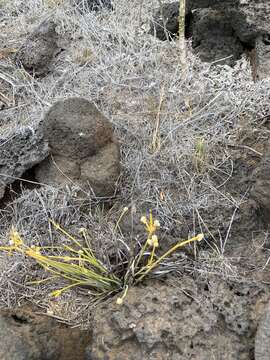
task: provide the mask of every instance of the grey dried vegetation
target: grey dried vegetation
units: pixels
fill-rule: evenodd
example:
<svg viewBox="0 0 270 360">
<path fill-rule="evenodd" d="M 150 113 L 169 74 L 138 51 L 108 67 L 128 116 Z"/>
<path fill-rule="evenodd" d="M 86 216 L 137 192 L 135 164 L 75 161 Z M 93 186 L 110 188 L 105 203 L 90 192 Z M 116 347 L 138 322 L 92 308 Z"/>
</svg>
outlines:
<svg viewBox="0 0 270 360">
<path fill-rule="evenodd" d="M 184 266 L 189 272 L 215 272 L 222 268 L 228 275 L 237 276 L 229 259 L 224 258 L 224 252 L 230 241 L 230 226 L 236 211 L 245 200 L 246 191 L 228 193 L 226 185 L 231 179 L 234 166 L 230 151 L 230 145 L 237 146 L 237 140 L 243 119 L 246 127 L 252 128 L 257 121 L 269 112 L 269 101 L 270 81 L 253 82 L 249 62 L 243 57 L 234 68 L 212 64 L 203 64 L 189 50 L 187 71 L 182 74 L 179 64 L 179 50 L 177 42 L 162 42 L 147 34 L 154 7 L 158 7 L 158 1 L 144 0 L 116 0 L 114 12 L 105 9 L 100 12 L 81 13 L 67 1 L 23 1 L 1 2 L 0 40 L 5 42 L 9 48 L 17 48 L 32 28 L 46 18 L 51 17 L 58 23 L 56 31 L 60 34 L 62 51 L 55 59 L 52 70 L 46 77 L 36 79 L 21 69 L 16 68 L 9 59 L 0 63 L 0 77 L 1 91 L 12 107 L 0 113 L 1 133 L 9 134 L 11 127 L 32 126 L 56 100 L 73 96 L 80 96 L 94 100 L 98 107 L 113 123 L 116 135 L 121 144 L 122 175 L 114 205 L 109 212 L 104 212 L 90 197 L 88 203 L 76 196 L 76 189 L 45 187 L 33 190 L 24 190 L 19 198 L 0 212 L 0 243 L 7 243 L 11 222 L 28 243 L 55 244 L 63 239 L 55 234 L 48 221 L 51 217 L 75 234 L 82 228 L 88 228 L 98 244 L 108 244 L 109 239 L 120 248 L 133 235 L 114 231 L 114 226 L 123 208 L 127 205 L 135 218 L 143 215 L 146 209 L 152 209 L 161 223 L 162 235 L 172 234 L 175 240 L 186 237 L 198 231 L 207 232 L 213 226 L 205 214 L 218 207 L 228 215 L 226 221 L 222 220 L 207 238 L 206 250 L 210 250 L 212 254 L 198 253 L 194 262 L 185 263 L 181 260 L 166 264 L 177 273 L 182 271 Z M 75 291 L 64 295 L 59 304 L 50 301 L 48 285 L 26 285 L 29 279 L 38 278 L 39 272 L 31 262 L 16 255 L 7 258 L 5 254 L 1 254 L 0 301 L 2 306 L 13 306 L 27 299 L 45 308 L 59 306 L 61 317 L 77 322 L 89 304 L 87 298 Z M 188 216 L 192 219 L 190 228 L 182 225 Z M 57 316 L 57 308 L 52 309 Z"/>
</svg>

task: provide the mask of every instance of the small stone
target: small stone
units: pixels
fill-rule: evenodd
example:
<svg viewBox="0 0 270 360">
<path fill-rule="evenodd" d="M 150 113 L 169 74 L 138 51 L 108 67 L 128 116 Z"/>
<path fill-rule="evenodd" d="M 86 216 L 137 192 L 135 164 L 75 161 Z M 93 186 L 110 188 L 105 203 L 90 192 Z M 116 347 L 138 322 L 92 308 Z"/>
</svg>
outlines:
<svg viewBox="0 0 270 360">
<path fill-rule="evenodd" d="M 15 60 L 18 65 L 22 65 L 28 72 L 37 76 L 45 75 L 49 71 L 49 67 L 53 59 L 59 50 L 57 43 L 58 36 L 55 30 L 57 25 L 51 20 L 43 22 L 35 29 L 33 33 L 29 35 L 25 42 L 18 51 L 15 57 Z"/>
<path fill-rule="evenodd" d="M 56 102 L 48 111 L 43 121 L 43 130 L 45 139 L 48 141 L 51 153 L 54 155 L 62 155 L 69 158 L 76 159 L 84 159 L 97 153 L 99 149 L 104 146 L 112 140 L 113 133 L 111 125 L 107 118 L 100 112 L 94 104 L 83 98 L 74 97 L 61 101 Z"/>
</svg>

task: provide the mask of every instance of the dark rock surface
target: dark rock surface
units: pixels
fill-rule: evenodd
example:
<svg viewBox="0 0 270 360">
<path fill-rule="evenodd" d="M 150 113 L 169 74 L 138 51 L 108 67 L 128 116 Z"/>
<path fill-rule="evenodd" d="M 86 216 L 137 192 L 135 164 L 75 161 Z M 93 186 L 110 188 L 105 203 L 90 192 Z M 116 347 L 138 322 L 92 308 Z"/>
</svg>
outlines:
<svg viewBox="0 0 270 360">
<path fill-rule="evenodd" d="M 3 197 L 6 185 L 13 183 L 17 177 L 21 177 L 26 171 L 43 160 L 48 156 L 48 146 L 43 142 L 43 137 L 37 126 L 34 128 L 28 126 L 20 128 L 15 128 L 13 132 L 9 133 L 6 137 L 0 137 L 0 150 L 1 148 L 0 157 L 0 199 Z"/>
<path fill-rule="evenodd" d="M 232 66 L 247 50 L 254 48 L 256 53 L 256 60 L 254 64 L 256 72 L 256 78 L 263 78 L 269 75 L 270 71 L 269 50 L 269 39 L 270 29 L 269 25 L 270 11 L 270 6 L 264 2 L 240 1 L 188 0 L 186 4 L 186 38 L 192 37 L 192 46 L 203 61 L 212 62 L 232 56 L 224 62 Z M 171 3 L 165 3 L 157 9 L 150 24 L 150 34 L 155 35 L 158 39 L 162 40 L 173 39 L 178 35 L 179 1 Z"/>
<path fill-rule="evenodd" d="M 57 25 L 51 20 L 43 22 L 29 35 L 24 43 L 18 51 L 15 58 L 16 63 L 23 66 L 25 70 L 33 74 L 38 76 L 45 75 L 49 70 L 50 65 L 53 59 L 59 50 L 57 43 L 58 36 L 55 30 Z"/>
<path fill-rule="evenodd" d="M 218 10 L 204 9 L 198 9 L 193 12 L 192 19 L 192 45 L 195 53 L 198 54 L 201 60 L 207 62 L 217 61 L 224 59 L 222 62 L 232 66 L 238 58 L 239 59 L 244 52 L 244 47 L 239 38 L 235 34 L 235 29 L 232 27 L 230 15 Z"/>
<path fill-rule="evenodd" d="M 260 80 L 269 76 L 270 72 L 270 35 L 264 35 L 260 36 L 256 39 L 254 55 L 255 56 L 254 61 L 254 68 L 253 66 L 255 80 Z"/>
<path fill-rule="evenodd" d="M 257 331 L 255 341 L 255 360 L 269 360 L 270 358 L 270 302 L 266 307 Z"/>
<path fill-rule="evenodd" d="M 46 316 L 38 315 L 31 309 L 21 308 L 10 310 L 2 310 L 0 313 L 0 359 L 3 360 L 80 360 L 84 358 L 85 347 L 90 338 L 89 332 L 83 332 L 78 329 L 73 329 L 69 328 L 65 325 L 58 323 L 56 320 Z"/>
<path fill-rule="evenodd" d="M 120 153 L 118 143 L 114 140 L 112 126 L 105 116 L 98 110 L 94 104 L 85 99 L 79 98 L 70 98 L 63 101 L 60 101 L 53 105 L 46 115 L 43 122 L 43 130 L 45 139 L 48 143 L 52 157 L 48 158 L 37 167 L 36 172 L 36 178 L 42 183 L 57 185 L 77 183 L 84 191 L 93 191 L 96 196 L 112 196 L 115 190 L 115 186 L 120 172 Z"/>
<path fill-rule="evenodd" d="M 43 132 L 45 137 L 49 144 L 51 153 L 54 155 L 62 155 L 68 158 L 75 159 L 84 159 L 97 153 L 103 146 L 112 141 L 113 134 L 111 125 L 107 119 L 97 108 L 94 104 L 83 98 L 70 98 L 63 101 L 56 102 L 48 111 L 43 122 Z"/>
<path fill-rule="evenodd" d="M 172 3 L 166 3 L 161 6 L 156 12 L 153 17 L 153 20 L 150 25 L 150 34 L 155 36 L 159 39 L 164 41 L 168 39 L 175 38 L 178 33 L 179 27 L 179 2 Z"/>
<path fill-rule="evenodd" d="M 107 359 L 128 360 L 147 359 L 208 360 L 212 358 L 223 360 L 251 360 L 253 355 L 253 341 L 258 319 L 261 315 L 261 308 L 257 307 L 258 299 L 263 298 L 263 291 L 255 285 L 235 284 L 216 279 L 205 284 L 197 285 L 189 278 L 182 278 L 179 287 L 170 286 L 157 283 L 146 287 L 131 288 L 122 306 L 113 303 L 101 306 L 94 316 L 92 345 L 88 349 L 88 359 L 95 360 Z"/>
<path fill-rule="evenodd" d="M 270 148 L 268 148 L 263 157 L 260 163 L 253 173 L 254 184 L 251 191 L 251 196 L 255 201 L 258 205 L 263 217 L 265 223 L 268 227 L 270 223 L 270 191 L 269 193 L 270 185 Z"/>
</svg>

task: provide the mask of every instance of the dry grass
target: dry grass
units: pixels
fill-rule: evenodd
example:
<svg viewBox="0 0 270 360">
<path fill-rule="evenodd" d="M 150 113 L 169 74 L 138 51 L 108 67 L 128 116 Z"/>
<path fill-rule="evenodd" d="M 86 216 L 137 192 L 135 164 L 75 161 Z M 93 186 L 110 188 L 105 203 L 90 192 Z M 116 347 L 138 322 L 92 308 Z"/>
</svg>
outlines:
<svg viewBox="0 0 270 360">
<path fill-rule="evenodd" d="M 3 4 L 3 19 L 0 23 L 0 39 L 7 48 L 17 48 L 31 30 L 44 19 L 50 16 L 57 20 L 63 51 L 55 61 L 52 72 L 42 79 L 33 78 L 21 70 L 15 68 L 10 58 L 0 59 L 0 80 L 3 85 L 3 93 L 14 106 L 0 112 L 0 136 L 7 141 L 12 134 L 12 127 L 30 125 L 38 120 L 50 105 L 59 99 L 71 96 L 83 96 L 95 102 L 114 124 L 116 136 L 120 139 L 122 155 L 122 179 L 114 205 L 108 213 L 92 199 L 85 200 L 76 197 L 76 189 L 55 189 L 50 187 L 24 192 L 21 197 L 0 213 L 0 240 L 5 243 L 11 223 L 31 243 L 56 243 L 62 240 L 51 229 L 48 219 L 52 218 L 71 231 L 77 232 L 81 227 L 90 229 L 98 248 L 101 244 L 104 258 L 112 248 L 116 249 L 117 257 L 121 260 L 121 246 L 127 242 L 125 236 L 114 231 L 115 222 L 124 206 L 137 210 L 136 215 L 140 216 L 142 210 L 151 208 L 161 221 L 161 226 L 165 234 L 173 234 L 176 239 L 184 238 L 198 232 L 208 232 L 208 245 L 214 249 L 218 248 L 223 256 L 224 240 L 229 247 L 229 241 L 226 233 L 235 210 L 245 199 L 245 194 L 229 195 L 225 186 L 232 176 L 233 164 L 228 146 L 237 135 L 244 117 L 246 126 L 253 126 L 257 120 L 269 112 L 270 81 L 253 83 L 248 62 L 243 58 L 234 68 L 203 64 L 189 52 L 186 72 L 182 74 L 179 64 L 179 50 L 177 42 L 160 42 L 147 34 L 148 25 L 158 1 L 142 0 L 115 0 L 115 12 L 105 10 L 95 13 L 81 14 L 68 2 L 57 1 L 57 6 L 51 9 L 52 1 L 14 1 Z M 2 306 L 14 306 L 26 298 L 48 307 L 51 301 L 43 295 L 49 291 L 44 285 L 32 288 L 23 286 L 31 264 L 23 259 L 14 257 L 7 260 L 1 255 L 1 276 L 0 281 Z M 229 216 L 220 223 L 222 230 L 226 222 L 226 230 L 217 237 L 208 231 L 211 226 L 206 214 L 214 208 L 218 208 Z M 183 266 L 182 259 L 177 259 L 166 268 L 179 272 Z M 203 145 L 206 153 L 198 153 L 198 139 L 204 139 Z M 183 225 L 187 217 L 191 219 L 192 226 L 185 231 Z M 74 294 L 74 305 L 79 299 L 82 294 Z M 194 166 L 194 157 L 199 167 Z M 215 232 L 219 234 L 219 224 Z"/>
</svg>

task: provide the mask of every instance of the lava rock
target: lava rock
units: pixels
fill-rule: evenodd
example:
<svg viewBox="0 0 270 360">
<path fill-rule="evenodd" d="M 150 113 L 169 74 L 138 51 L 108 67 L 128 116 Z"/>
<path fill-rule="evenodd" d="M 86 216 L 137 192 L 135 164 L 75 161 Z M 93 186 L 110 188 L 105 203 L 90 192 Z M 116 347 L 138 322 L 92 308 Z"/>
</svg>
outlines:
<svg viewBox="0 0 270 360">
<path fill-rule="evenodd" d="M 269 360 L 270 358 L 270 304 L 269 302 L 265 309 L 265 313 L 263 315 L 258 327 L 255 339 L 255 360 Z"/>
<path fill-rule="evenodd" d="M 112 142 L 102 148 L 98 153 L 87 160 L 81 164 L 81 174 L 80 181 L 84 188 L 84 184 L 89 183 L 95 194 L 99 194 L 101 196 L 109 196 L 114 194 L 117 180 L 119 176 L 120 170 L 120 155 L 119 146 L 116 142 Z"/>
<path fill-rule="evenodd" d="M 235 31 L 232 26 L 231 21 L 231 17 L 227 14 L 219 10 L 203 9 L 198 9 L 193 12 L 192 17 L 192 45 L 195 53 L 199 56 L 202 61 L 207 62 L 218 61 L 228 65 L 234 65 L 235 61 L 239 59 L 244 51 L 244 48 L 241 42 L 237 36 L 235 36 Z"/>
<path fill-rule="evenodd" d="M 1 310 L 0 315 L 0 358 L 4 360 L 76 360 L 83 359 L 86 345 L 90 340 L 90 332 L 83 332 L 78 329 L 73 329 L 69 328 L 65 325 L 59 323 L 52 318 L 36 314 L 33 309 L 27 308 L 19 308 L 11 310 Z"/>
<path fill-rule="evenodd" d="M 53 59 L 59 51 L 58 44 L 57 46 L 58 35 L 55 30 L 57 25 L 51 20 L 42 22 L 26 40 L 25 42 L 18 51 L 15 57 L 15 60 L 18 65 L 22 65 L 28 72 L 37 76 L 45 75 L 49 70 L 50 65 Z"/>
<path fill-rule="evenodd" d="M 147 359 L 208 360 L 212 357 L 220 360 L 251 359 L 254 346 L 254 334 L 257 324 L 255 320 L 255 305 L 261 290 L 255 286 L 229 283 L 220 279 L 214 278 L 207 284 L 196 284 L 192 278 L 182 277 L 180 286 L 172 286 L 159 283 L 155 283 L 146 287 L 140 286 L 129 289 L 126 297 L 121 307 L 115 303 L 105 304 L 97 309 L 93 318 L 93 334 L 92 341 L 87 350 L 87 359 L 96 360 L 107 359 L 114 360 L 122 360 L 127 359 L 134 360 Z"/>
<path fill-rule="evenodd" d="M 269 37 L 270 31 L 269 21 L 270 13 L 270 6 L 267 2 L 260 0 L 256 2 L 249 0 L 241 1 L 223 0 L 187 0 L 186 5 L 186 23 L 185 36 L 192 39 L 192 45 L 195 51 L 203 61 L 211 62 L 226 58 L 228 58 L 222 62 L 233 66 L 235 62 L 248 49 L 255 48 L 255 57 L 257 61 L 255 63 L 257 78 L 263 78 L 269 75 L 269 49 L 268 42 L 260 40 Z M 156 11 L 150 24 L 150 33 L 161 40 L 170 40 L 177 37 L 179 25 L 179 1 L 175 2 L 162 4 Z"/>
<path fill-rule="evenodd" d="M 254 171 L 252 175 L 254 180 L 254 184 L 251 190 L 251 198 L 253 198 L 258 205 L 265 223 L 268 227 L 270 224 L 270 194 L 269 190 L 270 186 L 270 148 L 268 148 L 265 153 L 261 161 L 258 166 Z"/>
<path fill-rule="evenodd" d="M 49 145 L 51 156 L 36 167 L 36 177 L 40 182 L 53 185 L 76 184 L 81 187 L 84 191 L 92 191 L 97 196 L 107 197 L 114 194 L 116 185 L 120 172 L 120 154 L 119 145 L 113 137 L 113 132 L 111 124 L 105 116 L 98 110 L 94 104 L 83 98 L 70 98 L 63 101 L 59 101 L 53 105 L 46 115 L 43 121 L 43 129 L 44 137 Z"/>
<path fill-rule="evenodd" d="M 113 133 L 111 125 L 107 119 L 97 108 L 94 104 L 85 99 L 76 97 L 72 98 L 69 98 L 63 101 L 56 102 L 48 111 L 43 122 L 43 129 L 44 137 L 48 140 L 51 152 L 54 155 L 62 155 L 68 158 L 75 159 L 83 159 L 95 154 L 108 143 L 112 141 Z"/>
<path fill-rule="evenodd" d="M 257 37 L 255 44 L 254 55 L 255 57 L 253 66 L 254 80 L 261 80 L 270 76 L 270 34 L 264 34 L 264 35 Z"/>
<path fill-rule="evenodd" d="M 3 196 L 7 185 L 13 183 L 17 178 L 22 176 L 26 171 L 43 160 L 48 156 L 48 146 L 44 143 L 42 133 L 40 132 L 39 123 L 34 127 L 27 126 L 15 129 L 5 136 L 0 137 L 0 146 L 1 150 L 0 155 L 0 200 Z"/>
<path fill-rule="evenodd" d="M 160 6 L 154 15 L 152 20 L 150 24 L 150 29 L 149 33 L 154 36 L 161 40 L 165 41 L 165 40 L 174 38 L 177 36 L 179 28 L 179 1 L 171 3 L 165 3 Z"/>
</svg>

